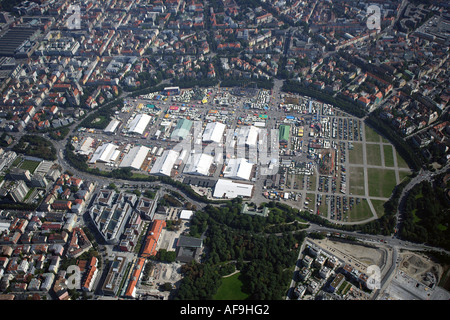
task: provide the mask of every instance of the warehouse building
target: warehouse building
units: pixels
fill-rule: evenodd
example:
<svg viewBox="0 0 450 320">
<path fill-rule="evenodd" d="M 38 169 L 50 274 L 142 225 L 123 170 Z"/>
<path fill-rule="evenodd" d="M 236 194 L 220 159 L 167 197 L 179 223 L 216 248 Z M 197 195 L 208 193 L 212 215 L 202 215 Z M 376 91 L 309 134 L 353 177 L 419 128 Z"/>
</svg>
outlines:
<svg viewBox="0 0 450 320">
<path fill-rule="evenodd" d="M 249 180 L 252 172 L 253 166 L 252 162 L 251 164 L 247 159 L 241 158 L 237 158 L 239 159 L 229 159 L 227 165 L 224 170 L 223 174 L 225 178 L 234 179 L 245 180 Z"/>
<path fill-rule="evenodd" d="M 85 137 L 79 145 L 76 151 L 78 154 L 87 155 L 93 152 L 94 151 L 92 147 L 94 143 L 94 139 L 91 137 Z"/>
<path fill-rule="evenodd" d="M 136 170 L 140 170 L 143 163 L 146 159 L 148 155 L 150 150 L 148 147 L 142 146 L 135 146 L 126 154 L 119 166 L 121 168 L 131 168 Z"/>
<path fill-rule="evenodd" d="M 171 176 L 171 172 L 174 165 L 178 158 L 179 154 L 180 153 L 173 150 L 165 150 L 161 156 L 156 160 L 150 172 L 150 174 L 160 175 Z"/>
<path fill-rule="evenodd" d="M 238 130 L 237 134 L 237 145 L 240 146 L 256 147 L 257 146 L 259 130 L 257 127 L 253 126 L 243 126 Z"/>
<path fill-rule="evenodd" d="M 182 119 L 178 121 L 176 126 L 172 133 L 171 138 L 171 140 L 176 141 L 182 140 L 186 138 L 190 132 L 193 122 L 190 120 L 186 119 Z"/>
<path fill-rule="evenodd" d="M 214 159 L 213 156 L 207 154 L 191 153 L 191 154 L 184 168 L 183 172 L 187 174 L 198 175 L 203 175 L 205 176 L 209 174 L 209 171 Z"/>
<path fill-rule="evenodd" d="M 117 150 L 117 146 L 111 143 L 107 143 L 102 145 L 97 148 L 89 161 L 89 163 L 94 164 L 98 161 L 98 162 L 102 162 L 106 163 L 113 162 L 117 159 L 120 154 L 120 150 Z"/>
<path fill-rule="evenodd" d="M 137 114 L 129 124 L 128 127 L 128 133 L 141 134 L 143 134 L 147 126 L 151 119 L 151 116 L 150 116 L 146 114 Z"/>
<path fill-rule="evenodd" d="M 214 198 L 227 198 L 229 199 L 239 197 L 252 197 L 253 190 L 254 186 L 252 184 L 244 183 L 239 183 L 229 180 L 223 179 L 219 179 L 216 184 L 213 195 Z"/>
<path fill-rule="evenodd" d="M 223 136 L 226 126 L 226 125 L 219 122 L 211 122 L 207 124 L 202 137 L 202 141 L 207 143 L 211 142 L 215 142 L 218 143 L 222 141 Z"/>
<path fill-rule="evenodd" d="M 104 130 L 105 133 L 108 134 L 114 134 L 118 127 L 120 123 L 120 121 L 116 119 L 112 119 L 114 120 L 111 120 L 107 127 Z"/>
</svg>

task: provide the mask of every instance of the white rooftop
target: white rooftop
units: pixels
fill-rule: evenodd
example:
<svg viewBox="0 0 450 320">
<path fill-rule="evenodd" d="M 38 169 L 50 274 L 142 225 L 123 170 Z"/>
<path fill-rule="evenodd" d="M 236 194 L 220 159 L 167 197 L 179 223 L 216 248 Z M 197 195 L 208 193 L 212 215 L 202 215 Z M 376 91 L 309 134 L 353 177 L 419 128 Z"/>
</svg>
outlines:
<svg viewBox="0 0 450 320">
<path fill-rule="evenodd" d="M 104 162 L 109 162 L 113 160 L 113 156 L 115 156 L 115 152 L 117 148 L 117 146 L 111 143 L 107 143 L 98 147 L 95 151 L 89 162 L 90 163 L 96 163 L 97 161 Z"/>
<path fill-rule="evenodd" d="M 251 184 L 239 183 L 224 179 L 219 179 L 216 184 L 213 195 L 213 197 L 218 198 L 235 198 L 240 196 L 245 197 L 252 197 L 253 185 Z"/>
<path fill-rule="evenodd" d="M 203 142 L 214 142 L 218 143 L 222 141 L 222 139 L 226 126 L 225 124 L 218 122 L 211 122 L 207 124 L 205 129 L 203 133 Z"/>
<path fill-rule="evenodd" d="M 122 168 L 127 167 L 132 168 L 137 170 L 141 170 L 140 169 L 150 150 L 148 147 L 142 146 L 135 146 L 126 154 L 119 166 L 120 167 Z"/>
<path fill-rule="evenodd" d="M 237 158 L 239 159 L 229 159 L 227 165 L 224 170 L 223 174 L 225 178 L 234 179 L 236 179 L 249 180 L 253 166 L 252 162 L 251 164 L 247 159 L 241 158 Z"/>
<path fill-rule="evenodd" d="M 120 122 L 119 120 L 115 119 L 114 119 L 110 121 L 110 122 L 104 130 L 104 132 L 109 133 L 113 133 L 117 128 Z"/>
<path fill-rule="evenodd" d="M 161 156 L 156 160 L 150 172 L 151 174 L 162 175 L 170 176 L 172 168 L 176 161 L 180 153 L 173 150 L 165 150 Z"/>
<path fill-rule="evenodd" d="M 180 213 L 180 219 L 189 220 L 192 216 L 194 212 L 190 210 L 182 210 Z"/>
<path fill-rule="evenodd" d="M 137 114 L 129 124 L 128 127 L 128 132 L 132 133 L 143 134 L 144 131 L 151 119 L 151 116 L 150 116 L 146 114 Z"/>
<path fill-rule="evenodd" d="M 238 130 L 237 135 L 238 133 L 237 140 L 237 144 L 240 146 L 246 145 L 247 146 L 255 146 L 257 145 L 257 141 L 259 130 L 257 127 L 253 126 L 243 126 Z"/>
<path fill-rule="evenodd" d="M 183 172 L 188 174 L 203 175 L 208 175 L 210 167 L 214 160 L 213 156 L 207 154 L 193 153 L 192 153 L 189 158 L 187 162 L 183 171 Z"/>
</svg>

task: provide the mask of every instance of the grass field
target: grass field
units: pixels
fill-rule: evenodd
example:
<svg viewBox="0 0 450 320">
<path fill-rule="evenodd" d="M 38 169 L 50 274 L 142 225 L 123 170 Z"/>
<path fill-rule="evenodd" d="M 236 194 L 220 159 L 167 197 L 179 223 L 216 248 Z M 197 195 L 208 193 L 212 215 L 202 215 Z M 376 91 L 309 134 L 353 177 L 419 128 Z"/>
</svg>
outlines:
<svg viewBox="0 0 450 320">
<path fill-rule="evenodd" d="M 292 186 L 293 188 L 293 183 L 294 175 L 290 174 L 287 174 L 286 185 L 286 187 L 290 189 Z"/>
<path fill-rule="evenodd" d="M 22 157 L 19 156 L 17 157 L 16 158 L 11 165 L 12 167 L 16 167 L 22 160 Z"/>
<path fill-rule="evenodd" d="M 400 168 L 409 168 L 409 167 L 404 159 L 399 155 L 397 151 L 396 150 L 397 162 L 397 166 Z"/>
<path fill-rule="evenodd" d="M 349 185 L 349 190 L 351 194 L 358 195 L 365 195 L 364 182 L 364 169 L 361 167 L 352 167 L 348 169 L 349 175 L 349 179 L 347 182 L 348 187 Z"/>
<path fill-rule="evenodd" d="M 355 203 L 351 210 L 348 211 L 348 221 L 351 222 L 355 222 L 367 219 L 372 217 L 373 215 L 368 203 L 366 199 L 364 199 L 358 204 Z"/>
<path fill-rule="evenodd" d="M 322 216 L 326 218 L 328 215 L 328 205 L 326 201 L 326 197 L 327 196 L 323 195 L 321 204 L 318 209 L 319 211 L 320 216 Z"/>
<path fill-rule="evenodd" d="M 304 175 L 302 174 L 297 174 L 299 175 L 294 175 L 294 186 L 296 182 L 296 187 L 294 187 L 294 189 L 299 190 L 303 190 L 304 186 Z"/>
<path fill-rule="evenodd" d="M 353 148 L 352 150 L 348 150 L 349 155 L 347 156 L 349 157 L 348 160 L 350 164 L 363 164 L 363 148 L 362 143 L 358 143 L 357 142 L 353 143 Z"/>
<path fill-rule="evenodd" d="M 244 300 L 249 296 L 243 292 L 242 293 L 243 284 L 240 278 L 241 273 L 237 273 L 229 277 L 222 278 L 222 283 L 217 292 L 212 299 L 217 300 Z"/>
<path fill-rule="evenodd" d="M 399 176 L 400 182 L 401 182 L 408 178 L 411 174 L 411 172 L 409 171 L 399 170 Z"/>
<path fill-rule="evenodd" d="M 385 166 L 388 167 L 394 167 L 393 149 L 391 145 L 383 145 L 384 152 L 384 156 Z"/>
<path fill-rule="evenodd" d="M 384 211 L 384 203 L 387 201 L 381 200 L 371 200 L 371 202 L 373 206 L 378 217 L 382 217 L 383 216 L 385 212 Z"/>
<path fill-rule="evenodd" d="M 371 128 L 366 125 L 365 128 L 366 141 L 369 142 L 380 142 L 381 140 L 381 136 Z"/>
<path fill-rule="evenodd" d="M 381 153 L 380 145 L 378 144 L 366 144 L 367 162 L 368 165 L 382 166 Z"/>
<path fill-rule="evenodd" d="M 304 201 L 308 201 L 309 203 L 306 207 L 309 209 L 315 210 L 315 194 L 311 193 L 307 193 Z"/>
<path fill-rule="evenodd" d="M 306 185 L 307 181 L 307 180 L 309 176 L 310 185 L 309 189 L 307 185 L 306 186 L 306 190 L 316 190 L 317 186 L 317 175 L 315 172 L 315 174 L 307 176 L 306 176 L 304 181 Z"/>
<path fill-rule="evenodd" d="M 368 178 L 369 196 L 389 198 L 395 186 L 396 186 L 395 171 L 387 169 L 382 169 L 368 168 Z"/>
<path fill-rule="evenodd" d="M 25 170 L 29 170 L 32 175 L 38 166 L 39 166 L 40 162 L 36 161 L 28 160 L 24 160 L 20 166 L 20 168 Z"/>
</svg>

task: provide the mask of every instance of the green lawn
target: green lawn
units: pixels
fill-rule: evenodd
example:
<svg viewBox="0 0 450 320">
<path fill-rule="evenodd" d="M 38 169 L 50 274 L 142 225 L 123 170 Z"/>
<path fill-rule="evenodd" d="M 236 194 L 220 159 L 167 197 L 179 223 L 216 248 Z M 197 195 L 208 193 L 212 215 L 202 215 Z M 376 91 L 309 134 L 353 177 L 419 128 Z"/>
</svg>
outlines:
<svg viewBox="0 0 450 320">
<path fill-rule="evenodd" d="M 369 126 L 365 125 L 365 129 L 366 141 L 369 142 L 380 142 L 381 140 L 381 136 L 371 128 Z"/>
<path fill-rule="evenodd" d="M 307 190 L 311 190 L 315 191 L 317 187 L 317 181 L 316 183 L 317 175 L 318 174 L 312 174 L 314 175 L 309 175 L 310 184 L 310 188 L 306 188 Z M 307 177 L 306 176 L 304 181 L 306 184 L 307 178 Z"/>
<path fill-rule="evenodd" d="M 396 150 L 397 162 L 397 166 L 400 168 L 409 168 L 409 167 L 404 159 L 400 156 L 398 152 Z"/>
<path fill-rule="evenodd" d="M 319 211 L 320 216 L 322 216 L 326 218 L 328 215 L 328 205 L 326 201 L 326 195 L 323 195 L 321 204 L 318 209 Z"/>
<path fill-rule="evenodd" d="M 38 166 L 39 166 L 40 162 L 36 161 L 28 160 L 24 160 L 20 166 L 20 168 L 25 170 L 29 170 L 29 171 L 32 175 Z"/>
<path fill-rule="evenodd" d="M 352 209 L 347 212 L 348 216 L 348 221 L 351 222 L 355 222 L 367 219 L 372 217 L 373 215 L 368 203 L 366 199 L 364 199 L 358 204 L 355 203 L 352 208 Z"/>
<path fill-rule="evenodd" d="M 315 194 L 309 193 L 307 193 L 304 201 L 308 201 L 309 202 L 308 206 L 305 206 L 309 209 L 313 209 L 314 212 L 315 210 Z M 309 200 L 306 199 L 307 198 L 309 198 Z"/>
<path fill-rule="evenodd" d="M 22 161 L 22 157 L 18 156 L 17 156 L 15 160 L 13 162 L 11 166 L 14 167 L 15 167 Z"/>
<path fill-rule="evenodd" d="M 363 164 L 363 148 L 362 143 L 353 142 L 353 148 L 352 150 L 348 150 L 349 154 L 348 155 L 349 163 L 352 164 Z"/>
<path fill-rule="evenodd" d="M 365 195 L 364 180 L 364 169 L 361 167 L 350 167 L 348 171 L 350 174 L 349 173 L 349 178 L 347 181 L 347 187 L 349 187 L 350 194 L 351 193 L 355 195 Z"/>
<path fill-rule="evenodd" d="M 366 144 L 367 162 L 368 165 L 382 166 L 381 153 L 380 145 L 378 144 Z"/>
<path fill-rule="evenodd" d="M 399 176 L 400 182 L 405 181 L 403 180 L 410 176 L 411 172 L 409 171 L 399 170 Z"/>
<path fill-rule="evenodd" d="M 299 174 L 297 175 L 293 175 L 294 179 L 294 183 L 298 184 L 297 185 L 294 189 L 299 190 L 303 190 L 304 184 L 304 176 L 303 174 Z"/>
<path fill-rule="evenodd" d="M 240 278 L 241 273 L 237 273 L 229 277 L 222 278 L 222 283 L 217 292 L 212 299 L 217 300 L 245 300 L 249 295 L 243 292 L 242 293 L 243 284 Z"/>
<path fill-rule="evenodd" d="M 393 190 L 396 185 L 395 171 L 387 169 L 380 169 L 368 168 L 368 178 L 369 196 L 383 197 L 388 198 L 390 197 Z"/>
<path fill-rule="evenodd" d="M 393 149 L 391 145 L 383 145 L 384 152 L 384 156 L 385 166 L 388 167 L 394 167 Z"/>
<path fill-rule="evenodd" d="M 385 212 L 384 211 L 384 205 L 386 201 L 382 200 L 371 200 L 371 202 L 373 206 L 378 217 L 379 218 L 383 216 Z"/>
</svg>

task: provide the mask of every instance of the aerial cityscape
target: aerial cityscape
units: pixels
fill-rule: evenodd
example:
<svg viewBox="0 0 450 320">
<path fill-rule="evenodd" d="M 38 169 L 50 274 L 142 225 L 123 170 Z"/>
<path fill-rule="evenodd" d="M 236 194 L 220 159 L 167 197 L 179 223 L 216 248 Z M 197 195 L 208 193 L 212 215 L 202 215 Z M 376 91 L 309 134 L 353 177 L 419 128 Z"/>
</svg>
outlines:
<svg viewBox="0 0 450 320">
<path fill-rule="evenodd" d="M 0 300 L 206 300 L 210 301 L 339 300 L 450 300 L 450 2 L 442 0 L 75 0 L 0 0 Z M 185 309 L 180 314 L 199 314 L 207 309 Z M 248 312 L 240 308 L 220 310 L 232 314 Z"/>
</svg>

